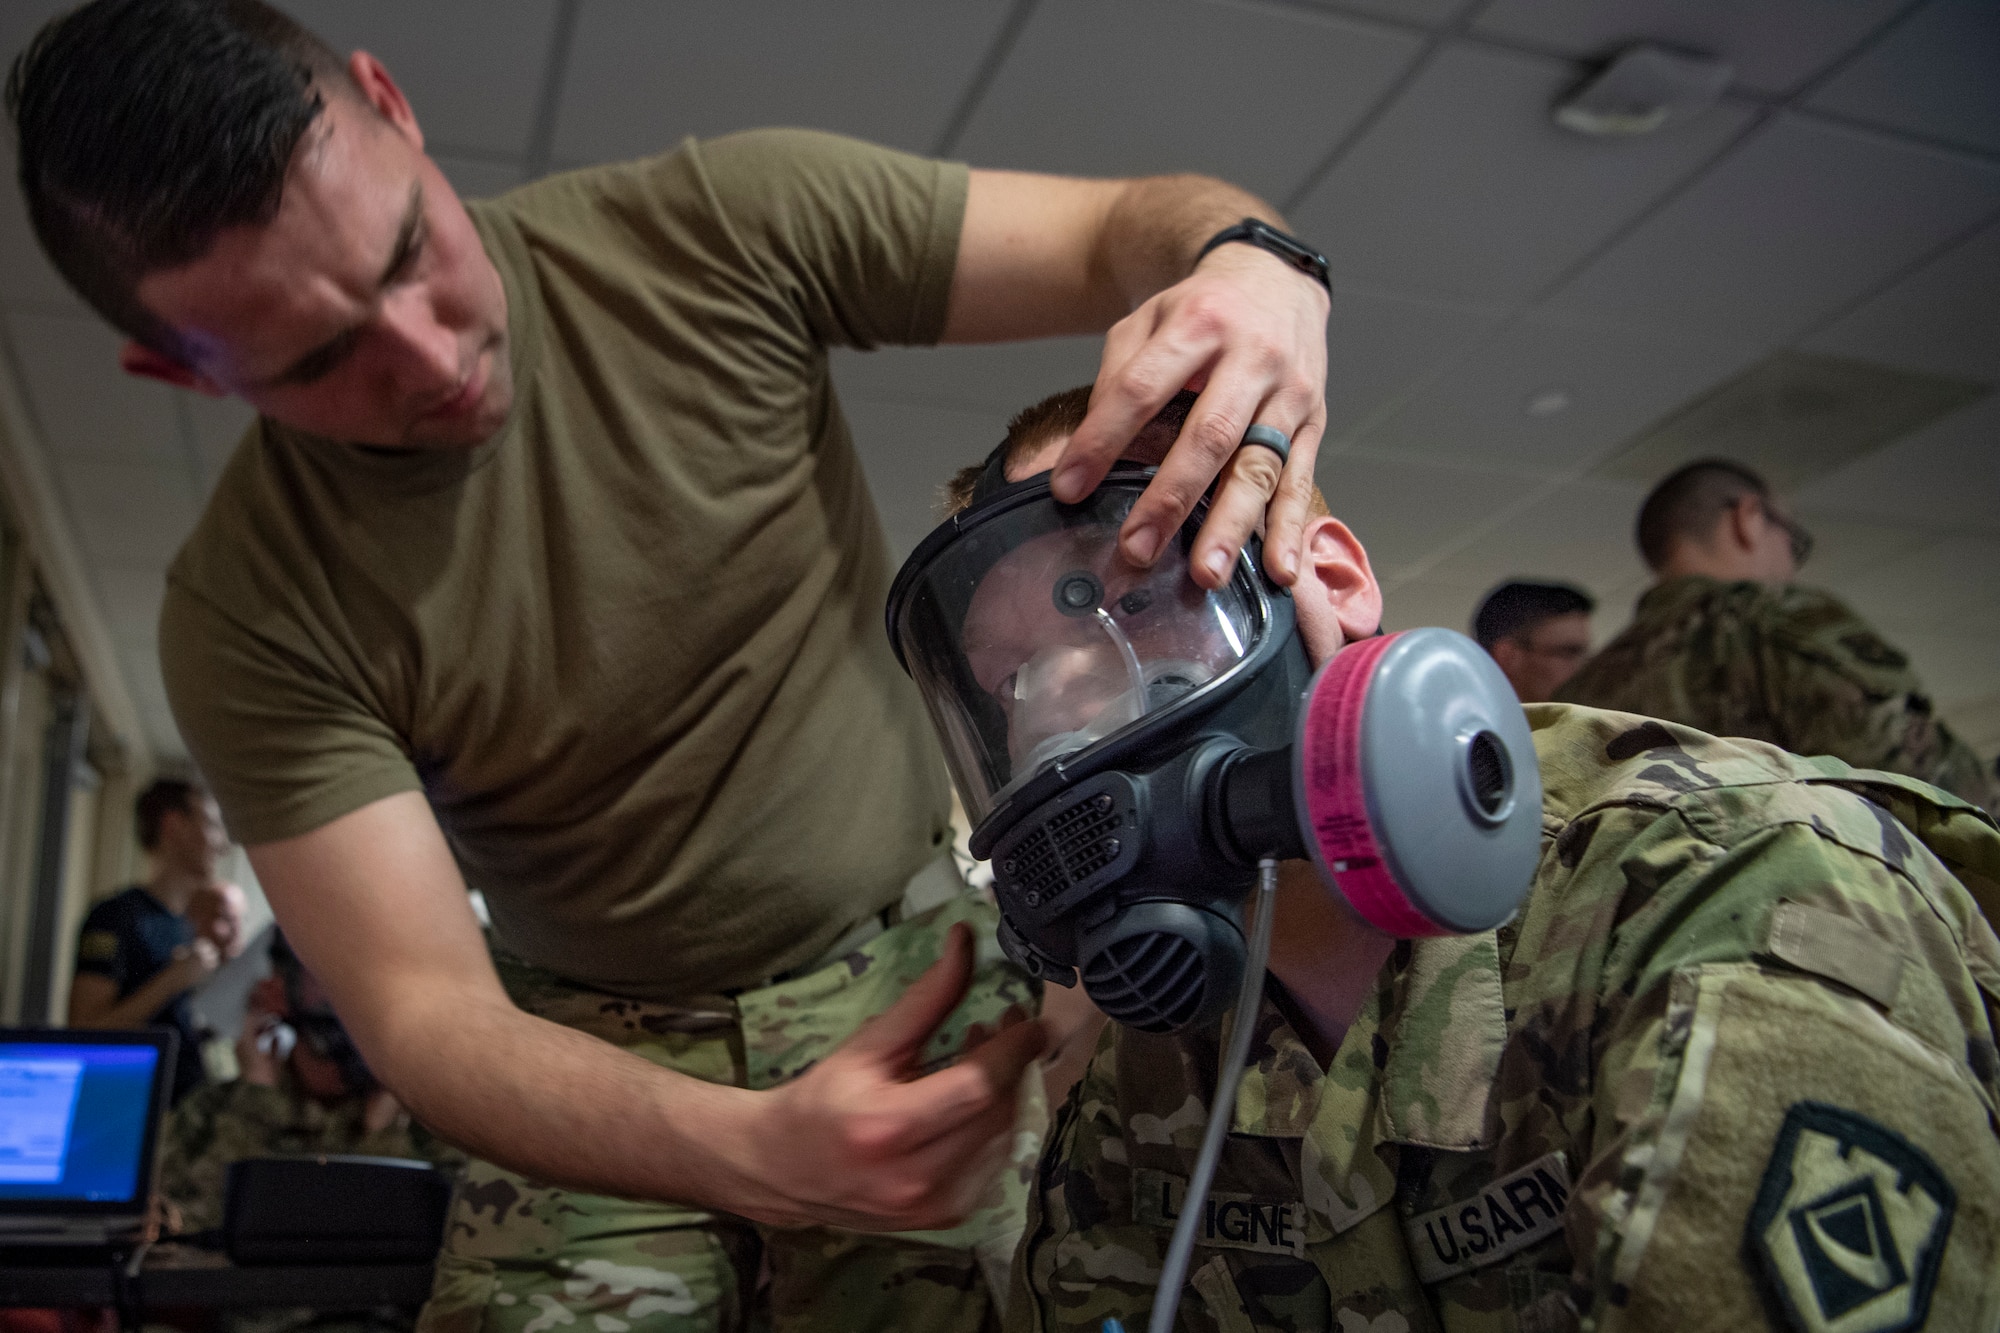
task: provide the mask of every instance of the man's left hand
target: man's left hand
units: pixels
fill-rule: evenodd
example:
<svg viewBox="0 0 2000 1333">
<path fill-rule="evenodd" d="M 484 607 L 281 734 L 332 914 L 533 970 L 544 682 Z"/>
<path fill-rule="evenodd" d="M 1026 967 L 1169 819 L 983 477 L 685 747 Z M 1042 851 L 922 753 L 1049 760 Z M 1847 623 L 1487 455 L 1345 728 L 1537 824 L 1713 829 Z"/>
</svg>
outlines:
<svg viewBox="0 0 2000 1333">
<path fill-rule="evenodd" d="M 1182 388 L 1199 388 L 1199 398 L 1158 473 L 1123 525 L 1121 541 L 1128 558 L 1149 565 L 1217 476 L 1221 482 L 1191 556 L 1191 574 L 1206 587 L 1221 587 L 1244 543 L 1265 519 L 1265 570 L 1280 585 L 1295 579 L 1319 442 L 1325 426 L 1327 292 L 1279 258 L 1251 246 L 1227 243 L 1205 257 L 1190 276 L 1152 297 L 1110 329 L 1088 413 L 1056 464 L 1051 486 L 1057 498 L 1074 503 L 1090 493 L 1144 424 Z M 1241 448 L 1243 434 L 1254 424 L 1274 427 L 1291 437 L 1290 461 L 1283 466 L 1269 448 Z"/>
</svg>

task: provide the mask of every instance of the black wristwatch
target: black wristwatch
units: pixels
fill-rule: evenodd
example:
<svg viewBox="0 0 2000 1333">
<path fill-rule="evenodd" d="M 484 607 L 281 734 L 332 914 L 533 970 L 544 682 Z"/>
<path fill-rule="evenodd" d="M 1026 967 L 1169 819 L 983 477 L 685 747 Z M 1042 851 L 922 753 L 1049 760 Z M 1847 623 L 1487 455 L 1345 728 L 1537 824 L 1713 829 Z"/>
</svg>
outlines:
<svg viewBox="0 0 2000 1333">
<path fill-rule="evenodd" d="M 1258 219 L 1247 217 L 1238 223 L 1224 229 L 1208 240 L 1197 256 L 1196 263 L 1221 245 L 1238 242 L 1254 245 L 1280 258 L 1320 284 L 1332 296 L 1328 264 L 1325 256 L 1298 239 Z"/>
</svg>

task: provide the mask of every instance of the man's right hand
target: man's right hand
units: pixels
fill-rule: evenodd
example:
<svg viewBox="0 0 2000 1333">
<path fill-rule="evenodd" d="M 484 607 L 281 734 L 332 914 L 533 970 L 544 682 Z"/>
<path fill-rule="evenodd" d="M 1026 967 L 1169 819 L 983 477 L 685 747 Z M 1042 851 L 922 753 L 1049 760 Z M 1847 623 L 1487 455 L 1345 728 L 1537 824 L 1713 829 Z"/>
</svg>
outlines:
<svg viewBox="0 0 2000 1333">
<path fill-rule="evenodd" d="M 944 1228 L 957 1224 L 974 1208 L 1011 1148 L 1021 1077 L 1047 1044 L 1041 1021 L 1021 1016 L 935 1074 L 920 1074 L 923 1052 L 932 1034 L 963 998 L 975 966 L 970 930 L 959 924 L 949 934 L 943 954 L 891 1007 L 872 1019 L 832 1054 L 786 1085 L 755 1096 L 757 1108 L 731 1152 L 743 1177 L 743 1198 L 732 1210 L 771 1225 L 828 1225 L 865 1232 Z"/>
</svg>

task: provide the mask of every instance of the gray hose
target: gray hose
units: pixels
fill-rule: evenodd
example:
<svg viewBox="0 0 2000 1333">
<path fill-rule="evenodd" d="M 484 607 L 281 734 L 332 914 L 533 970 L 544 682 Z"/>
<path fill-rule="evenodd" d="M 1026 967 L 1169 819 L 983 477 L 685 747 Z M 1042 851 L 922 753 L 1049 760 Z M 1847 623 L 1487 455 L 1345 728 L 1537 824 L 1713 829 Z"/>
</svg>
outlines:
<svg viewBox="0 0 2000 1333">
<path fill-rule="evenodd" d="M 1260 1005 L 1271 939 L 1277 876 L 1277 860 L 1268 856 L 1259 862 L 1259 878 L 1242 987 L 1233 1013 L 1228 1048 L 1222 1060 L 1203 1140 L 1163 1265 L 1149 1321 L 1149 1333 L 1171 1333 L 1198 1226 L 1233 1114 L 1236 1093 L 1247 1058 Z"/>
</svg>

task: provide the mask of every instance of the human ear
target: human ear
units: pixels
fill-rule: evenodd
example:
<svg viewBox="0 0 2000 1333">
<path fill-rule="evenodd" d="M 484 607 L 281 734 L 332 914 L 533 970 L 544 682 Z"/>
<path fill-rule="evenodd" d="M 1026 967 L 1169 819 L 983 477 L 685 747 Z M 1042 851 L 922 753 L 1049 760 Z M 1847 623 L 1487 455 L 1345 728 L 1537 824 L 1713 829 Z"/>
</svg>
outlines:
<svg viewBox="0 0 2000 1333">
<path fill-rule="evenodd" d="M 376 57 L 365 51 L 356 51 L 349 57 L 348 72 L 366 102 L 419 151 L 423 149 L 424 137 L 410 104 L 386 68 Z"/>
<path fill-rule="evenodd" d="M 204 374 L 174 358 L 158 352 L 135 341 L 128 340 L 120 347 L 119 362 L 123 372 L 137 377 L 153 379 L 177 388 L 189 389 L 213 397 L 227 397 L 227 390 Z"/>
<path fill-rule="evenodd" d="M 1303 572 L 1292 592 L 1299 601 L 1302 624 L 1311 633 L 1323 618 L 1337 626 L 1341 642 L 1349 642 L 1374 634 L 1380 626 L 1382 607 L 1381 592 L 1364 548 L 1344 524 L 1328 515 L 1311 519 L 1304 532 L 1303 546 L 1305 557 Z M 1338 644 L 1321 649 L 1328 654 Z"/>
</svg>

